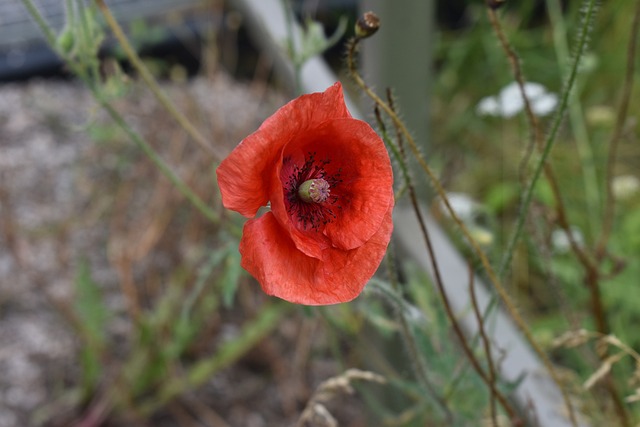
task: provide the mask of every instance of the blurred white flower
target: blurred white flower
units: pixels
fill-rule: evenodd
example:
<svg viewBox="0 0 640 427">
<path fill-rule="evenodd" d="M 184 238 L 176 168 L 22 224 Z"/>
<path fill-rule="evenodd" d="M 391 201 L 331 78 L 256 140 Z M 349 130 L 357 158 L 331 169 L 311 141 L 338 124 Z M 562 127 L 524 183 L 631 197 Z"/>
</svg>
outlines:
<svg viewBox="0 0 640 427">
<path fill-rule="evenodd" d="M 571 245 L 568 237 L 564 230 L 560 229 L 557 229 L 552 232 L 551 237 L 551 245 L 554 250 L 559 253 L 567 253 L 571 249 Z M 582 233 L 578 227 L 572 226 L 571 225 L 570 230 L 571 235 L 579 247 L 584 245 L 584 238 Z"/>
<path fill-rule="evenodd" d="M 476 107 L 476 112 L 481 115 L 501 116 L 507 118 L 513 117 L 524 109 L 524 101 L 517 82 L 512 82 L 501 90 L 497 96 L 490 96 L 482 99 Z M 558 102 L 558 98 L 556 94 L 547 92 L 545 87 L 538 83 L 526 82 L 524 85 L 524 91 L 530 102 L 532 110 L 535 115 L 542 116 L 550 114 L 555 108 Z"/>
<path fill-rule="evenodd" d="M 486 224 L 491 222 L 483 205 L 478 202 L 467 194 L 455 192 L 447 192 L 446 196 L 452 209 L 460 220 L 465 223 L 471 237 L 480 245 L 484 247 L 488 247 L 492 245 L 495 239 L 490 227 Z M 444 202 L 440 199 L 439 206 L 440 211 L 447 216 L 452 217 Z"/>
<path fill-rule="evenodd" d="M 628 200 L 640 191 L 640 179 L 633 175 L 622 175 L 613 178 L 612 183 L 612 190 L 614 195 L 616 199 L 623 200 Z"/>
<path fill-rule="evenodd" d="M 447 194 L 447 198 L 452 209 L 461 220 L 465 222 L 474 222 L 474 215 L 478 208 L 479 204 L 468 195 L 464 193 L 448 192 Z M 440 202 L 440 210 L 445 214 L 449 216 L 449 212 L 442 199 Z"/>
<path fill-rule="evenodd" d="M 470 229 L 470 234 L 473 238 L 480 246 L 487 247 L 492 245 L 494 241 L 494 237 L 493 233 L 489 230 L 483 227 L 478 226 Z"/>
</svg>

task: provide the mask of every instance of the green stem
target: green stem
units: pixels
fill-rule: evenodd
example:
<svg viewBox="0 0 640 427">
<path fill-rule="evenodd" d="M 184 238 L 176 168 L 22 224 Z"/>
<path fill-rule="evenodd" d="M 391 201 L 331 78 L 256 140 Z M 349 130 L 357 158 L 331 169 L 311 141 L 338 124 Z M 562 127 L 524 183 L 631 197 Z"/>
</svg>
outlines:
<svg viewBox="0 0 640 427">
<path fill-rule="evenodd" d="M 301 69 L 302 65 L 299 56 L 300 56 L 296 48 L 294 35 L 293 12 L 291 5 L 290 0 L 281 0 L 281 1 L 285 15 L 285 21 L 287 37 L 286 43 L 287 43 L 288 56 L 294 69 L 294 84 L 296 97 L 302 94 L 301 77 Z"/>
<path fill-rule="evenodd" d="M 485 253 L 471 236 L 465 225 L 453 209 L 439 180 L 427 163 L 417 146 L 413 137 L 397 114 L 367 85 L 358 72 L 354 59 L 358 44 L 360 40 L 354 38 L 348 46 L 347 62 L 350 75 L 356 83 L 387 115 L 404 136 L 419 165 L 427 175 L 450 215 L 482 264 L 491 283 L 500 297 L 507 311 L 512 317 L 517 326 L 540 359 L 551 377 L 558 387 L 562 395 L 573 425 L 577 426 L 574 411 L 566 391 L 563 387 L 559 377 L 548 357 L 534 339 L 527 324 L 520 315 L 514 304 L 490 263 Z"/>
<path fill-rule="evenodd" d="M 513 74 L 518 84 L 524 103 L 526 115 L 529 125 L 531 138 L 524 157 L 521 161 L 520 171 L 523 182 L 525 177 L 523 173 L 535 146 L 537 146 L 539 151 L 543 151 L 544 146 L 538 120 L 532 110 L 531 105 L 525 90 L 525 81 L 519 58 L 507 39 L 505 35 L 495 10 L 489 8 L 488 13 L 489 19 L 499 41 L 511 65 Z M 554 171 L 550 163 L 544 163 L 544 170 L 545 176 L 550 186 L 556 205 L 557 222 L 567 236 L 572 249 L 583 264 L 587 270 L 596 270 L 589 257 L 577 243 L 573 234 L 567 217 L 565 205 Z M 500 278 L 502 279 L 510 266 L 510 262 L 501 265 L 498 273 Z M 508 252 L 505 257 L 509 255 Z"/>
<path fill-rule="evenodd" d="M 503 408 L 509 415 L 510 419 L 514 420 L 518 418 L 517 413 L 505 396 L 496 388 L 495 379 L 490 379 L 485 372 L 475 354 L 467 341 L 461 326 L 451 304 L 442 279 L 434 248 L 424 218 L 411 177 L 409 173 L 408 164 L 403 142 L 403 135 L 396 124 L 398 142 L 394 143 L 388 136 L 376 103 L 376 117 L 386 143 L 391 149 L 401 168 L 411 203 L 422 233 L 434 274 L 434 281 L 441 297 L 448 318 L 467 358 L 478 375 L 490 388 L 492 396 L 498 399 Z M 397 114 L 395 110 L 390 92 L 387 92 L 388 101 L 385 105 L 393 114 Z M 399 293 L 399 285 L 395 279 L 394 288 Z M 393 274 L 396 265 L 390 264 L 389 268 Z M 416 363 L 419 367 L 419 357 L 416 352 Z M 403 328 L 409 328 L 408 322 Z M 404 334 L 411 334 L 409 329 Z M 408 345 L 415 344 L 409 340 Z M 401 318 L 401 323 L 407 320 Z M 409 348 L 414 352 L 418 350 Z M 406 138 L 412 138 L 409 134 Z M 447 411 L 448 416 L 452 415 Z M 354 53 L 350 49 L 350 54 Z"/>
<path fill-rule="evenodd" d="M 85 0 L 76 0 L 77 6 L 77 11 L 79 15 L 80 28 L 83 33 L 81 40 L 85 43 L 95 43 L 95 37 L 93 33 L 96 23 L 89 20 L 93 18 L 93 11 L 89 14 Z M 92 44 L 86 44 L 81 48 L 86 53 L 84 59 L 89 70 L 90 76 L 90 80 L 94 85 L 98 85 L 101 79 L 100 74 L 100 62 L 97 55 L 100 46 Z"/>
<path fill-rule="evenodd" d="M 74 9 L 73 0 L 65 0 L 65 17 L 67 25 L 71 24 L 71 23 L 75 22 L 75 13 Z"/>
<path fill-rule="evenodd" d="M 587 206 L 587 218 L 589 225 L 589 230 L 594 233 L 595 227 L 598 222 L 595 216 L 599 209 L 600 203 L 600 199 L 598 191 L 598 181 L 594 158 L 594 154 L 590 144 L 588 132 L 585 122 L 581 104 L 578 102 L 570 102 L 568 108 L 569 117 L 572 130 L 575 135 L 577 149 L 583 176 Z M 563 17 L 559 0 L 547 0 L 547 7 L 552 27 L 554 46 L 559 63 L 563 63 L 566 58 L 570 57 L 566 36 L 567 32 Z M 577 97 L 577 93 L 573 91 L 570 95 L 570 101 L 575 101 Z"/>
<path fill-rule="evenodd" d="M 481 313 L 479 304 L 478 303 L 475 290 L 475 276 L 472 268 L 469 266 L 469 292 L 472 309 L 478 325 L 479 335 L 483 345 L 486 357 L 488 369 L 488 375 L 490 395 L 490 414 L 493 427 L 498 427 L 496 404 L 497 395 L 496 392 L 497 389 L 496 382 L 497 377 L 493 359 L 493 355 L 491 349 L 491 343 L 485 331 L 485 324 L 486 320 Z"/>
<path fill-rule="evenodd" d="M 56 36 L 53 30 L 40 13 L 38 9 L 31 0 L 22 0 L 23 4 L 40 29 L 44 35 L 46 39 L 48 44 L 56 51 Z"/>
</svg>

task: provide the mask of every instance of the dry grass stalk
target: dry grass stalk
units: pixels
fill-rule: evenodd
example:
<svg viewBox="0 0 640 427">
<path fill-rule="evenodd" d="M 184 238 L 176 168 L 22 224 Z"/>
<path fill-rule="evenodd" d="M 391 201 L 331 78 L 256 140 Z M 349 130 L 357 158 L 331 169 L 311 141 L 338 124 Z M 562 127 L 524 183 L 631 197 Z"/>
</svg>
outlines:
<svg viewBox="0 0 640 427">
<path fill-rule="evenodd" d="M 296 425 L 298 427 L 304 427 L 310 425 L 320 425 L 328 427 L 338 427 L 338 422 L 331 414 L 324 404 L 336 397 L 342 394 L 353 394 L 355 391 L 351 384 L 352 380 L 375 382 L 382 384 L 386 384 L 386 379 L 380 375 L 372 372 L 355 369 L 350 369 L 338 376 L 330 378 L 321 383 L 316 390 L 307 404 Z"/>
<path fill-rule="evenodd" d="M 627 354 L 624 352 L 620 352 L 606 358 L 602 363 L 598 369 L 586 380 L 583 386 L 587 390 L 591 388 L 599 381 L 609 374 L 613 365 Z"/>
</svg>

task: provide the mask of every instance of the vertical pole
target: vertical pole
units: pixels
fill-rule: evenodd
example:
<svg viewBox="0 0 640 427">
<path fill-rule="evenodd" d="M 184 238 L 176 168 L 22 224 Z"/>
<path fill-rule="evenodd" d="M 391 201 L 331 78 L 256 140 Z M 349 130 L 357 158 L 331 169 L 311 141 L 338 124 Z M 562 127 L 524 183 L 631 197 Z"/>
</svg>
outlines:
<svg viewBox="0 0 640 427">
<path fill-rule="evenodd" d="M 366 0 L 362 2 L 361 13 L 371 10 L 381 18 L 381 29 L 370 39 L 363 42 L 361 65 L 363 69 L 363 76 L 384 100 L 386 88 L 392 88 L 398 109 L 421 149 L 426 153 L 430 127 L 429 113 L 432 74 L 432 61 L 434 25 L 434 0 Z M 416 184 L 420 198 L 425 198 L 427 194 L 426 180 L 417 179 Z M 424 174 L 414 174 L 418 177 Z"/>
</svg>

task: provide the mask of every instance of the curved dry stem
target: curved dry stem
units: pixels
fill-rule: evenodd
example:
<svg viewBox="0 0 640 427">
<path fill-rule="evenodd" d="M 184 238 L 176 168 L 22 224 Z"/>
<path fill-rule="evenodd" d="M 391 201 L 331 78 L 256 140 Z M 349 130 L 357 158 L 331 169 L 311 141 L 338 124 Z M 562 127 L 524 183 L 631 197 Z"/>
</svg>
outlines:
<svg viewBox="0 0 640 427">
<path fill-rule="evenodd" d="M 542 147 L 542 133 L 537 118 L 533 112 L 530 100 L 525 91 L 525 79 L 521 67 L 519 58 L 508 41 L 497 17 L 496 10 L 491 8 L 487 8 L 489 20 L 504 52 L 511 66 L 514 77 L 524 102 L 524 108 L 530 131 L 528 145 L 520 165 L 520 177 L 524 184 L 526 176 L 526 166 L 533 152 L 534 146 Z"/>
<path fill-rule="evenodd" d="M 529 98 L 525 91 L 525 80 L 519 58 L 505 35 L 495 10 L 488 8 L 488 14 L 490 23 L 511 66 L 514 77 L 517 83 L 524 102 L 525 112 L 531 133 L 530 142 L 521 164 L 521 177 L 535 145 L 541 153 L 545 149 L 539 122 L 533 112 Z M 556 205 L 556 213 L 558 220 L 558 224 L 567 237 L 572 249 L 588 270 L 595 270 L 595 265 L 577 242 L 571 231 L 569 222 L 567 218 L 566 209 L 554 171 L 550 164 L 544 162 L 543 170 L 551 188 Z M 508 248 L 499 269 L 499 276 L 503 278 L 509 268 L 515 248 L 515 244 Z M 528 209 L 524 205 L 519 214 L 525 216 Z"/>
<path fill-rule="evenodd" d="M 113 16 L 110 10 L 103 0 L 94 0 L 101 11 L 108 25 L 134 67 L 162 105 L 197 143 L 212 157 L 214 161 L 218 162 L 222 159 L 215 151 L 208 141 L 195 127 L 176 107 L 170 99 L 160 87 L 155 79 L 138 55 L 129 42 L 123 30 Z"/>
<path fill-rule="evenodd" d="M 607 332 L 608 328 L 605 313 L 598 287 L 599 270 L 596 264 L 582 247 L 578 244 L 572 231 L 568 220 L 567 213 L 555 173 L 551 165 L 545 161 L 541 160 L 544 172 L 551 189 L 556 205 L 557 222 L 567 237 L 571 248 L 586 271 L 586 283 L 591 291 L 592 311 L 600 330 Z M 532 131 L 531 135 L 540 152 L 544 153 L 545 149 L 538 120 L 532 110 L 530 101 L 524 90 L 524 77 L 518 56 L 507 39 L 495 11 L 489 8 L 488 12 L 489 20 L 512 67 L 512 71 L 520 89 L 521 95 L 524 100 L 526 116 Z M 525 196 L 519 215 L 518 225 L 501 263 L 498 274 L 502 278 L 509 268 L 523 221 L 527 214 L 528 208 L 528 203 Z M 527 157 L 522 160 L 526 161 Z"/>
<path fill-rule="evenodd" d="M 523 198 L 516 227 L 508 246 L 499 271 L 501 277 L 508 269 L 530 205 L 532 193 L 542 170 L 551 187 L 556 204 L 557 222 L 567 237 L 573 252 L 585 269 L 585 282 L 590 294 L 592 315 L 599 331 L 605 333 L 609 332 L 609 327 L 599 284 L 600 272 L 598 266 L 590 256 L 577 242 L 571 230 L 558 182 L 552 167 L 546 160 L 550 152 L 561 120 L 566 110 L 571 90 L 574 84 L 578 65 L 586 46 L 590 23 L 594 19 L 596 9 L 595 2 L 587 0 L 585 19 L 578 36 L 578 46 L 570 74 L 562 95 L 562 100 L 547 140 L 543 143 L 537 121 L 531 110 L 523 85 L 523 75 L 518 58 L 505 36 L 500 23 L 494 10 L 488 10 L 490 22 L 512 67 L 513 73 L 520 86 L 521 93 L 525 101 L 525 108 L 530 126 L 533 130 L 541 158 Z M 628 426 L 628 417 L 621 399 L 612 381 L 607 381 L 607 388 L 622 424 Z M 574 421 L 573 413 L 569 413 Z"/>
</svg>

